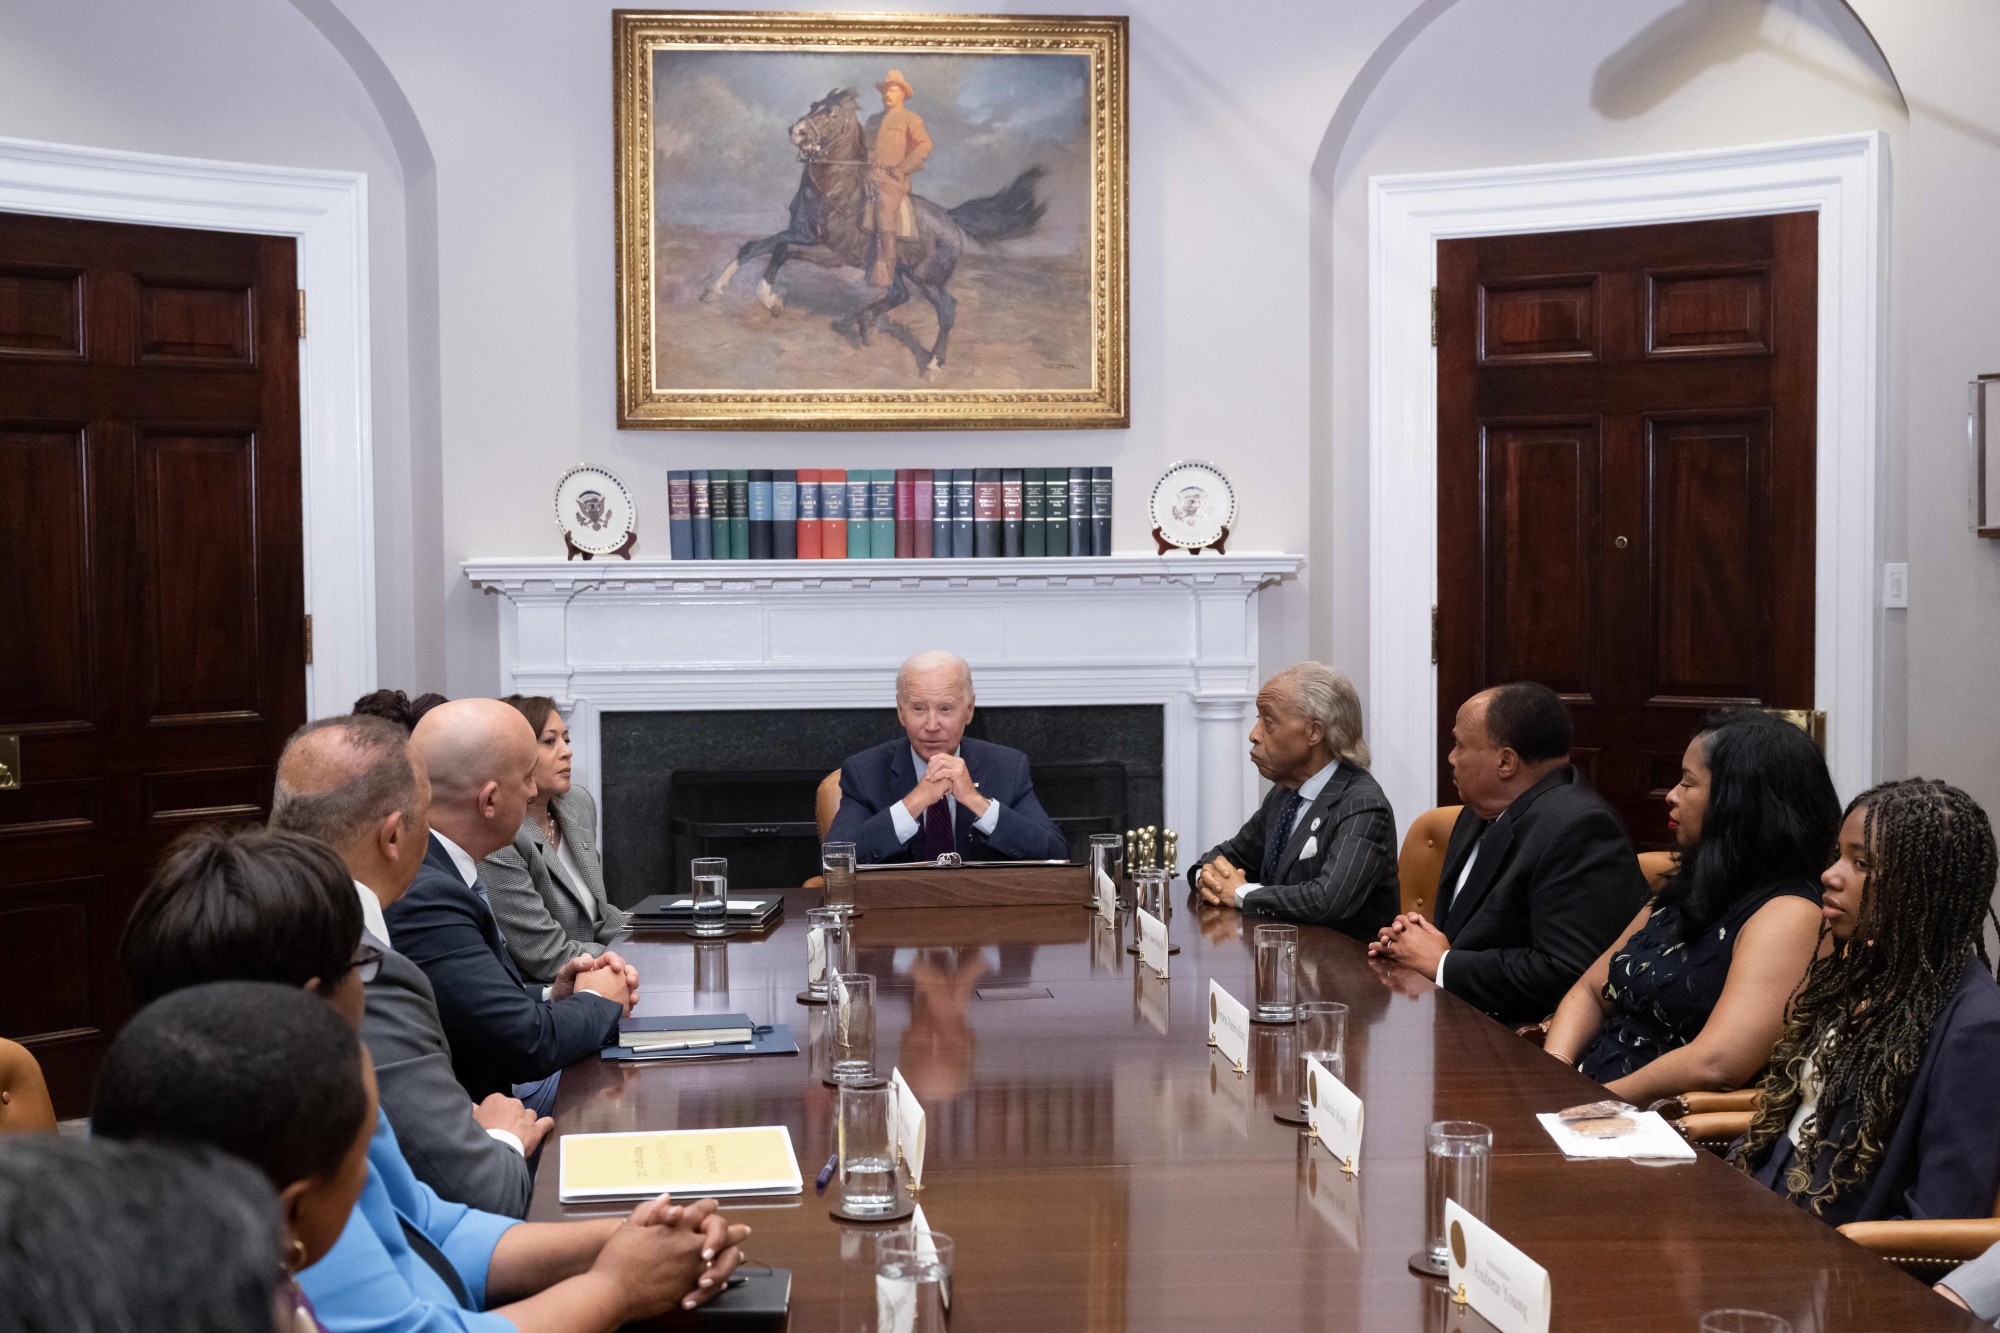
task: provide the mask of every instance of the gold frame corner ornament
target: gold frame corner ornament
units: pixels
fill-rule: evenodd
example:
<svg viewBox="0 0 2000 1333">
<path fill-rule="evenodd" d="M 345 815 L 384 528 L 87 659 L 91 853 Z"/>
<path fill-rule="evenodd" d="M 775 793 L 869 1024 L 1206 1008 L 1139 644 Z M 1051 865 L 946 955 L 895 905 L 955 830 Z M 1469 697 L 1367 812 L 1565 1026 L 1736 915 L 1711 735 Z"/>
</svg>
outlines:
<svg viewBox="0 0 2000 1333">
<path fill-rule="evenodd" d="M 620 10 L 613 10 L 615 191 L 618 427 L 645 429 L 1061 429 L 1129 427 L 1128 19 L 1124 16 L 977 15 Z M 818 51 L 1072 54 L 1087 57 L 1090 71 L 1091 206 L 1089 223 L 1092 386 L 1087 389 L 1037 390 L 938 389 L 917 385 L 905 390 L 671 390 L 659 388 L 654 373 L 653 170 L 653 52 L 668 48 Z"/>
</svg>

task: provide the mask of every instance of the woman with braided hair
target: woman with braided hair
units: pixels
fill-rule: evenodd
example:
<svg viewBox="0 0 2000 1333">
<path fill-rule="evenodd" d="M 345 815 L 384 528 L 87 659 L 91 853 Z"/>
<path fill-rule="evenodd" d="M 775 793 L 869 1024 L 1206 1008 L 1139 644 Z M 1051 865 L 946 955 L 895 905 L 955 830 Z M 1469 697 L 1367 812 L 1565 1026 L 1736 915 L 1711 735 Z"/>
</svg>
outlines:
<svg viewBox="0 0 2000 1333">
<path fill-rule="evenodd" d="M 1938 781 L 1910 779 L 1876 786 L 1850 804 L 1840 831 L 1839 858 L 1823 877 L 1822 913 L 1836 946 L 1808 970 L 1760 1090 L 1760 1109 L 1733 1156 L 1759 1180 L 1832 1224 L 1892 1218 L 1928 1219 L 1991 1216 L 2000 1175 L 2000 989 L 1990 972 L 1981 938 L 1996 878 L 1996 844 L 1986 813 L 1964 792 Z"/>
</svg>

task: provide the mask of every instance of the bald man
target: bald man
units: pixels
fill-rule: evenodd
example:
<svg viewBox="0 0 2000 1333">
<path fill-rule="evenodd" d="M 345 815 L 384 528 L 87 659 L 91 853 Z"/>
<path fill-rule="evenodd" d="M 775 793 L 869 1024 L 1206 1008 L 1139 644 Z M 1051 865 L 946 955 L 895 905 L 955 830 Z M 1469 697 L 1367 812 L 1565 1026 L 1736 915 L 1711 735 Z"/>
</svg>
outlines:
<svg viewBox="0 0 2000 1333">
<path fill-rule="evenodd" d="M 615 1041 L 619 1020 L 629 1013 L 637 987 L 637 974 L 615 953 L 571 960 L 548 988 L 525 982 L 509 955 L 479 879 L 479 862 L 513 841 L 536 789 L 537 739 L 522 714 L 498 699 L 468 699 L 442 704 L 427 712 L 411 736 L 410 753 L 428 772 L 432 790 L 428 850 L 408 892 L 384 913 L 394 948 L 422 968 L 432 983 L 459 1080 L 475 1102 L 497 1093 L 510 1093 L 540 1115 L 551 1110 L 559 1070 Z"/>
<path fill-rule="evenodd" d="M 963 736 L 974 713 L 975 698 L 969 665 L 948 652 L 926 652 L 906 660 L 896 676 L 896 705 L 904 735 L 851 757 L 841 769 L 842 800 L 826 840 L 854 842 L 860 864 L 934 860 L 951 853 L 966 861 L 1059 860 L 1069 857 L 1068 841 L 1044 812 L 1034 792 L 1028 759 L 1020 751 Z"/>
</svg>

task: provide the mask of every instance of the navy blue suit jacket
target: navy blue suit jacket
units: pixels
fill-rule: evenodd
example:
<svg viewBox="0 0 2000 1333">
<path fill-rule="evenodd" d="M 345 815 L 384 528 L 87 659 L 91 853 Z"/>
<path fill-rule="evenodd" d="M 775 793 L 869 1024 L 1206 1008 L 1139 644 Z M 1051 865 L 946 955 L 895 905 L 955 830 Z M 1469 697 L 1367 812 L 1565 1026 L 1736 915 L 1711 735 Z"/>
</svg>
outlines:
<svg viewBox="0 0 2000 1333">
<path fill-rule="evenodd" d="M 1034 792 L 1027 756 L 1017 750 L 967 737 L 962 739 L 959 753 L 981 794 L 1006 806 L 990 838 L 973 828 L 974 815 L 962 805 L 957 808 L 955 826 L 957 851 L 966 861 L 1059 860 L 1069 858 L 1068 842 L 1043 810 Z M 908 738 L 900 736 L 850 758 L 841 768 L 841 803 L 826 840 L 855 842 L 859 864 L 924 860 L 921 827 L 907 844 L 897 838 L 890 806 L 909 794 L 918 781 Z"/>
<path fill-rule="evenodd" d="M 514 1084 L 539 1080 L 615 1041 L 621 1007 L 606 998 L 583 991 L 555 1003 L 541 999 L 541 986 L 525 983 L 508 952 L 488 902 L 465 883 L 445 846 L 433 835 L 424 861 L 408 893 L 384 913 L 394 949 L 420 966 L 431 981 L 457 1077 L 476 1103 L 494 1092 L 508 1093 Z"/>
</svg>

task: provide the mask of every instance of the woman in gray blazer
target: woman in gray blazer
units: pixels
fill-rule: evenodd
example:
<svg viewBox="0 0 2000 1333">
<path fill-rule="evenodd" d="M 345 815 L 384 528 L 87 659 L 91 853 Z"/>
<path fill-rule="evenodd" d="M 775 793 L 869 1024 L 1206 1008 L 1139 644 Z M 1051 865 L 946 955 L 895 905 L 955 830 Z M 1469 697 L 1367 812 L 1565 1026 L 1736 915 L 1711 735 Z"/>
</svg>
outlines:
<svg viewBox="0 0 2000 1333">
<path fill-rule="evenodd" d="M 487 887 L 493 911 L 514 960 L 525 977 L 543 983 L 551 982 L 567 959 L 581 955 L 600 956 L 625 926 L 627 914 L 607 901 L 596 842 L 596 806 L 588 790 L 571 784 L 571 747 L 566 726 L 549 697 L 515 695 L 503 700 L 521 712 L 536 732 L 540 749 L 535 778 L 538 790 L 513 843 L 486 858 L 481 878 Z"/>
</svg>

